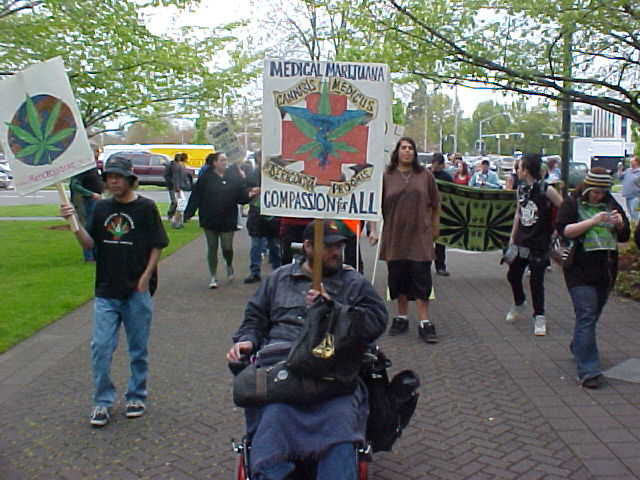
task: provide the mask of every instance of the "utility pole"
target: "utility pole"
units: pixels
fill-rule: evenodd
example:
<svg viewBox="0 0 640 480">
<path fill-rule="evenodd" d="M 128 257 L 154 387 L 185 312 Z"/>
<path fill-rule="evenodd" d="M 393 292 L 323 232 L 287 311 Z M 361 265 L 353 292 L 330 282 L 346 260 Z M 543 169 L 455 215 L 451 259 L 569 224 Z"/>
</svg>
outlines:
<svg viewBox="0 0 640 480">
<path fill-rule="evenodd" d="M 569 94 L 565 93 L 562 103 L 562 129 L 561 133 L 562 137 L 561 152 L 561 179 L 563 183 L 562 193 L 564 198 L 568 195 L 569 166 L 569 162 L 571 158 L 571 115 L 572 105 Z M 572 41 L 573 27 L 566 25 L 566 31 L 564 35 L 563 72 L 566 79 L 570 78 L 572 74 Z M 563 87 L 566 92 L 571 88 L 571 83 L 568 79 L 563 82 Z"/>
<path fill-rule="evenodd" d="M 459 105 L 458 92 L 457 85 L 455 85 L 454 90 L 454 127 L 453 150 L 453 154 L 457 153 L 458 151 L 457 138 L 458 140 L 458 125 Z"/>
<path fill-rule="evenodd" d="M 424 86 L 424 145 L 424 151 L 428 151 L 428 130 L 429 118 L 428 120 L 429 114 L 429 102 L 428 91 L 426 82 L 423 82 Z"/>
</svg>

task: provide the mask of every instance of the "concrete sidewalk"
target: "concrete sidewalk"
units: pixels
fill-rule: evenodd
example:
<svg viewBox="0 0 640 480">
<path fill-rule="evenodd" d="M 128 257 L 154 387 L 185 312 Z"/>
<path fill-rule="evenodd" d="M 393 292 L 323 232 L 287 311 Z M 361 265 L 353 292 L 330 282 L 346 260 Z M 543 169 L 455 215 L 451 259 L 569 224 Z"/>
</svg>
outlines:
<svg viewBox="0 0 640 480">
<path fill-rule="evenodd" d="M 511 301 L 505 268 L 498 265 L 499 253 L 472 254 L 452 251 L 448 255 L 449 278 L 434 276 L 437 298 L 432 304 L 432 317 L 442 341 L 432 346 L 419 341 L 414 321 L 408 334 L 398 337 L 382 336 L 380 343 L 393 362 L 393 371 L 412 367 L 424 381 L 417 413 L 392 452 L 374 455 L 371 479 L 611 478 L 620 479 L 640 478 L 640 384 L 608 379 L 602 390 L 590 391 L 578 388 L 568 347 L 574 322 L 572 307 L 559 268 L 555 267 L 546 280 L 548 336 L 534 337 L 531 322 L 505 323 L 503 319 Z M 0 357 L 0 478 L 12 479 L 206 479 L 234 479 L 235 458 L 229 442 L 243 433 L 243 413 L 231 404 L 231 381 L 224 359 L 231 337 L 242 318 L 244 304 L 256 285 L 244 285 L 242 280 L 248 273 L 248 238 L 245 230 L 236 234 L 235 282 L 222 281 L 219 290 L 208 290 L 204 240 L 200 238 L 163 261 L 155 304 L 156 314 L 152 331 L 149 411 L 140 419 L 126 420 L 122 401 L 117 405 L 110 425 L 98 430 L 88 426 L 92 392 L 89 355 L 92 304 L 84 305 Z M 640 354 L 638 327 L 640 304 L 611 297 L 597 332 L 604 370 Z M 129 376 L 124 338 L 114 360 L 113 377 L 121 393 Z M 382 292 L 387 268 L 379 265 L 376 286 Z M 372 249 L 363 246 L 366 267 L 371 273 Z"/>
</svg>

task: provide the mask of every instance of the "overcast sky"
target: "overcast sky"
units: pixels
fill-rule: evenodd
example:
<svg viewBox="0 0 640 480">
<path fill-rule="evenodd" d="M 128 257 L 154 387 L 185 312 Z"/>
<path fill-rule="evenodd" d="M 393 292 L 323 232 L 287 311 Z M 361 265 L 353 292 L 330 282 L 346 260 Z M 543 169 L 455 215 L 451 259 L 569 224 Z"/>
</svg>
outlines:
<svg viewBox="0 0 640 480">
<path fill-rule="evenodd" d="M 180 12 L 174 7 L 149 9 L 144 15 L 151 31 L 157 34 L 166 33 L 179 26 L 187 26 L 214 27 L 235 21 L 253 19 L 255 23 L 247 29 L 255 35 L 255 28 L 257 20 L 271 14 L 266 10 L 268 3 L 254 0 L 238 0 L 226 1 L 218 0 L 214 2 L 206 1 L 199 6 L 187 12 Z M 470 117 L 478 104 L 484 101 L 492 100 L 502 103 L 509 101 L 502 95 L 488 90 L 458 87 L 458 95 L 463 112 L 463 116 Z M 449 95 L 453 97 L 453 90 L 449 90 Z"/>
</svg>

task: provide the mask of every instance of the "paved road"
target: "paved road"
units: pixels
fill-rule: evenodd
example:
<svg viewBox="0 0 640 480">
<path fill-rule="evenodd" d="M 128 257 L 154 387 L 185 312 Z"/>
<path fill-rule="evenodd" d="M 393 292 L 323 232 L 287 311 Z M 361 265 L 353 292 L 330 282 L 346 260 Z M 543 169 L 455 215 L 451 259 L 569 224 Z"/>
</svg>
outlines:
<svg viewBox="0 0 640 480">
<path fill-rule="evenodd" d="M 435 277 L 437 300 L 433 303 L 432 314 L 442 340 L 438 345 L 427 345 L 418 340 L 414 324 L 406 336 L 381 338 L 381 344 L 394 363 L 393 371 L 409 367 L 417 370 L 424 381 L 418 411 L 392 452 L 374 455 L 372 479 L 561 479 L 640 479 L 640 385 L 611 379 L 599 392 L 578 389 L 568 348 L 573 320 L 571 304 L 557 267 L 547 277 L 548 336 L 534 337 L 530 322 L 506 324 L 503 319 L 509 304 L 509 288 L 497 253 L 473 254 L 450 252 L 448 261 L 452 277 Z M 254 289 L 240 281 L 247 272 L 247 239 L 244 230 L 236 236 L 238 281 L 223 281 L 219 291 L 208 290 L 203 237 L 196 240 L 162 262 L 152 339 L 149 412 L 141 419 L 127 420 L 120 402 L 111 423 L 103 429 L 91 429 L 88 423 L 91 388 L 89 350 L 91 304 L 86 304 L 0 357 L 0 479 L 232 479 L 235 461 L 229 441 L 242 435 L 242 413 L 231 404 L 230 379 L 223 358 L 242 315 L 243 304 Z M 605 369 L 640 354 L 640 341 L 637 328 L 640 305 L 612 297 L 605 310 L 598 334 Z M 112 374 L 121 390 L 127 379 L 126 348 L 117 351 Z M 377 287 L 383 286 L 384 267 L 379 269 Z M 371 266 L 371 251 L 366 247 L 365 260 Z"/>
</svg>

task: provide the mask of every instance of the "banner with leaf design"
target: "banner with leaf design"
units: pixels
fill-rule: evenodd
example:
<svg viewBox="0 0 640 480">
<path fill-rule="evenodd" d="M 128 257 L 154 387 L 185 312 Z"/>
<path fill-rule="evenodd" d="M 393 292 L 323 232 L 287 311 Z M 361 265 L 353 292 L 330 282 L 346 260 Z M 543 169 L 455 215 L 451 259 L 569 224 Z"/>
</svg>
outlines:
<svg viewBox="0 0 640 480">
<path fill-rule="evenodd" d="M 0 140 L 6 157 L 11 165 L 16 189 L 20 194 L 25 195 L 75 175 L 95 166 L 95 162 L 75 99 L 61 58 L 56 58 L 29 67 L 0 82 Z"/>
<path fill-rule="evenodd" d="M 509 190 L 497 190 L 462 186 L 454 183 L 436 180 L 441 198 L 441 218 L 439 243 L 466 250 L 477 251 L 485 251 L 498 250 L 508 245 L 510 235 L 516 210 L 516 192 Z"/>
<path fill-rule="evenodd" d="M 389 156 L 384 154 L 387 130 L 391 122 L 389 70 L 385 64 L 267 59 L 264 64 L 263 83 L 264 101 L 263 105 L 261 209 L 263 214 L 278 216 L 377 220 L 380 214 L 382 173 Z"/>
</svg>

